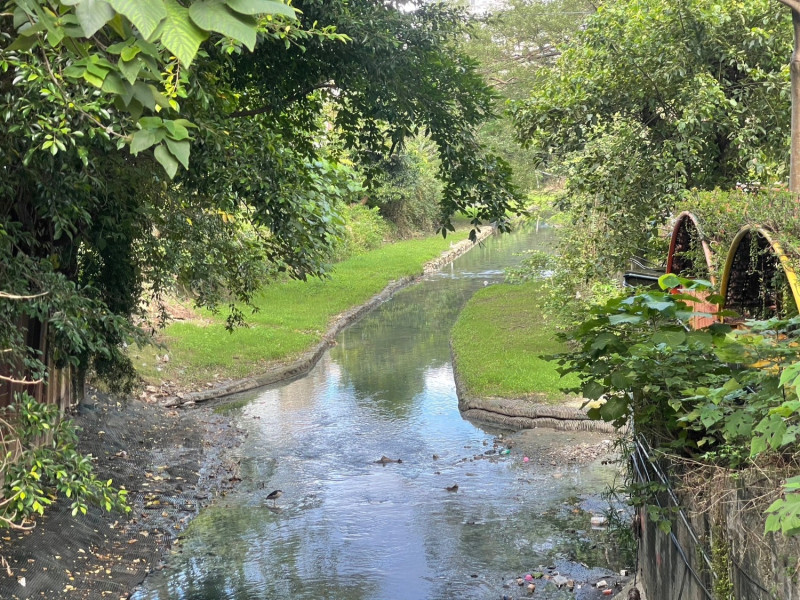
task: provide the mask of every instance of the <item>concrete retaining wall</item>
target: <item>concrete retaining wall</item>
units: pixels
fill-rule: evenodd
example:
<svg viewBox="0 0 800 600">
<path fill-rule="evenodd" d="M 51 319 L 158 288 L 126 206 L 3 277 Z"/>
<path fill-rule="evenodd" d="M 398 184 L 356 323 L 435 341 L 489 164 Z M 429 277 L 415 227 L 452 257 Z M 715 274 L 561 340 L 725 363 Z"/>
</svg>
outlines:
<svg viewBox="0 0 800 600">
<path fill-rule="evenodd" d="M 641 530 L 639 557 L 641 584 L 650 600 L 800 600 L 800 541 L 773 534 L 764 535 L 764 510 L 777 496 L 777 480 L 748 474 L 735 481 L 726 475 L 698 479 L 696 473 L 691 480 L 685 479 L 682 492 L 679 485 L 676 495 L 687 521 L 679 516 L 672 520 L 672 532 L 666 535 L 655 523 L 641 513 L 638 517 Z M 664 506 L 675 505 L 666 493 L 659 497 Z"/>
</svg>

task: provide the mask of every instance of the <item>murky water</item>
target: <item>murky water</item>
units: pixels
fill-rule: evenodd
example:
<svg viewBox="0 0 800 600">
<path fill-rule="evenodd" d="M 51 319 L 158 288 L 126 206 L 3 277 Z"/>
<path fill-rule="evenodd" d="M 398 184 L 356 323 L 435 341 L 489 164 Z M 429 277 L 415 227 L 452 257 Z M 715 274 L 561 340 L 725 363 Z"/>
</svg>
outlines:
<svg viewBox="0 0 800 600">
<path fill-rule="evenodd" d="M 503 587 L 519 575 L 550 565 L 576 581 L 596 580 L 607 561 L 581 505 L 601 491 L 613 476 L 611 468 L 595 463 L 582 467 L 525 463 L 516 447 L 509 456 L 493 453 L 496 431 L 484 430 L 462 419 L 458 411 L 449 352 L 449 331 L 462 306 L 476 289 L 502 279 L 502 269 L 518 260 L 515 252 L 549 244 L 552 235 L 547 230 L 495 237 L 421 283 L 406 289 L 342 333 L 335 346 L 305 378 L 243 395 L 228 409 L 249 435 L 240 452 L 242 485 L 195 518 L 165 569 L 149 578 L 134 600 L 210 599 L 471 599 L 521 597 L 524 587 Z M 575 597 L 539 580 L 536 598 Z M 576 444 L 580 434 L 549 433 L 553 444 Z M 274 506 L 266 497 L 274 489 L 284 490 Z M 586 584 L 577 597 L 595 597 Z M 403 462 L 376 463 L 383 455 Z"/>
</svg>

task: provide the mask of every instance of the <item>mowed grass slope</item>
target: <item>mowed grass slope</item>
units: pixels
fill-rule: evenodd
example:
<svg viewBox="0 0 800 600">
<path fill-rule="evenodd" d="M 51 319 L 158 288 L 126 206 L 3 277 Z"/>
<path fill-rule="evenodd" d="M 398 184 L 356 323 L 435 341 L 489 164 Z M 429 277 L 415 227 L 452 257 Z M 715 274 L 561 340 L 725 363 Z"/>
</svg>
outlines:
<svg viewBox="0 0 800 600">
<path fill-rule="evenodd" d="M 556 370 L 557 364 L 546 360 L 545 356 L 564 351 L 565 345 L 556 338 L 555 332 L 541 313 L 537 281 L 519 285 L 497 284 L 478 291 L 470 300 L 460 315 L 452 331 L 452 344 L 455 366 L 468 394 L 479 397 L 504 397 L 509 398 L 534 397 L 538 400 L 557 402 L 566 398 L 560 387 L 577 383 L 574 378 L 562 378 Z"/>
<path fill-rule="evenodd" d="M 169 362 L 156 362 L 156 354 L 165 354 L 163 349 L 148 348 L 132 352 L 132 356 L 139 372 L 149 382 L 171 379 L 187 384 L 209 381 L 216 377 L 237 378 L 261 372 L 269 363 L 291 360 L 320 341 L 334 317 L 350 308 L 363 304 L 386 287 L 391 281 L 420 274 L 425 263 L 439 256 L 453 244 L 466 238 L 468 231 L 458 231 L 444 239 L 440 236 L 409 240 L 391 244 L 336 264 L 329 278 L 320 280 L 278 282 L 267 286 L 254 299 L 259 311 L 248 315 L 248 327 L 236 329 L 232 334 L 225 329 L 225 312 L 215 315 L 203 312 L 201 319 L 172 323 L 161 333 L 160 338 L 169 354 Z"/>
</svg>

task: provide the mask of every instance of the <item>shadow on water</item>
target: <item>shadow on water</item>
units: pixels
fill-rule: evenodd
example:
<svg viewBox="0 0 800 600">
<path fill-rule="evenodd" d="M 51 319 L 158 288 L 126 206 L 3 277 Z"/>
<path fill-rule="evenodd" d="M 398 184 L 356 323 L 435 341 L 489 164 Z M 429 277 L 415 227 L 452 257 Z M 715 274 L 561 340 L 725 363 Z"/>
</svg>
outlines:
<svg viewBox="0 0 800 600">
<path fill-rule="evenodd" d="M 463 420 L 458 412 L 449 353 L 449 331 L 462 306 L 477 288 L 502 280 L 502 269 L 517 260 L 516 252 L 550 243 L 550 234 L 520 233 L 491 240 L 419 284 L 403 291 L 342 333 L 335 346 L 306 377 L 239 396 L 225 409 L 249 435 L 239 451 L 242 483 L 234 492 L 218 500 L 193 521 L 163 571 L 152 575 L 134 596 L 135 600 L 282 598 L 382 599 L 495 598 L 523 596 L 514 581 L 518 575 L 549 567 L 581 582 L 602 576 L 614 557 L 607 557 L 601 533 L 590 530 L 590 514 L 582 509 L 587 498 L 596 498 L 614 475 L 613 469 L 598 462 L 581 466 L 526 463 L 515 449 L 507 456 L 495 452 L 495 435 Z M 535 598 L 577 597 L 540 580 Z M 553 444 L 575 444 L 580 439 L 574 434 L 553 435 Z M 265 496 L 274 489 L 284 490 L 275 507 Z M 579 598 L 598 597 L 587 584 Z M 403 462 L 376 463 L 383 455 Z"/>
</svg>

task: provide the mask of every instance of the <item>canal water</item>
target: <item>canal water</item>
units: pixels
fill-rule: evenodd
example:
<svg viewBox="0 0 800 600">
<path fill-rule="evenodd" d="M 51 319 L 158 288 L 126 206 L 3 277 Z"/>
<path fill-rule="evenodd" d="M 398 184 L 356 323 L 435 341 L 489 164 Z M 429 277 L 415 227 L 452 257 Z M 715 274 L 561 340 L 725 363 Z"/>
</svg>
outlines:
<svg viewBox="0 0 800 600">
<path fill-rule="evenodd" d="M 613 468 L 597 461 L 580 466 L 524 460 L 518 446 L 508 454 L 499 453 L 512 435 L 464 421 L 458 411 L 449 347 L 449 332 L 462 306 L 477 289 L 502 280 L 504 268 L 519 261 L 520 251 L 546 247 L 552 242 L 552 232 L 544 229 L 494 237 L 423 281 L 400 292 L 339 335 L 336 344 L 306 377 L 241 395 L 216 408 L 227 412 L 249 434 L 239 452 L 242 482 L 236 490 L 203 511 L 190 525 L 164 570 L 153 574 L 133 596 L 134 600 L 299 599 L 375 600 L 380 599 L 475 599 L 525 597 L 528 588 L 516 585 L 516 578 L 537 571 L 572 578 L 581 588 L 569 593 L 540 578 L 534 598 L 601 598 L 592 585 L 612 563 L 602 533 L 590 529 L 590 510 L 601 511 L 599 495 L 614 476 Z M 576 445 L 582 434 L 533 431 L 550 445 Z M 266 497 L 277 488 L 284 493 L 274 502 Z M 399 461 L 383 463 L 381 457 Z"/>
</svg>

